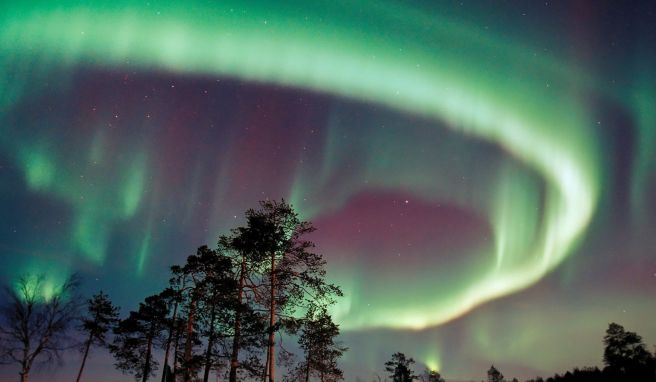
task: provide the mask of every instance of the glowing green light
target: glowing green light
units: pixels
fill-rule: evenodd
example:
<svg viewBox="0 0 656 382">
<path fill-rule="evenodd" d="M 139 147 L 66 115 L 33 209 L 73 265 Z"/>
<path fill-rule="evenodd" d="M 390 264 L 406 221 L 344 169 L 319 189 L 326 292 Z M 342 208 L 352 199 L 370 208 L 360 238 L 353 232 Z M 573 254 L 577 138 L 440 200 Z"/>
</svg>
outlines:
<svg viewBox="0 0 656 382">
<path fill-rule="evenodd" d="M 8 6 L 1 19 L 0 46 L 14 58 L 37 57 L 62 65 L 86 64 L 118 67 L 126 65 L 187 73 L 230 76 L 248 80 L 302 88 L 383 105 L 398 111 L 424 116 L 471 137 L 496 143 L 512 158 L 539 174 L 544 184 L 544 195 L 538 195 L 535 184 L 507 175 L 484 213 L 491 223 L 496 242 L 495 267 L 478 276 L 475 281 L 444 296 L 429 295 L 425 304 L 409 309 L 381 303 L 366 310 L 351 300 L 340 308 L 343 328 L 381 326 L 418 328 L 442 323 L 461 315 L 481 303 L 530 286 L 563 261 L 585 231 L 596 208 L 601 181 L 598 166 L 598 148 L 587 117 L 572 86 L 580 86 L 585 82 L 576 70 L 551 59 L 541 64 L 518 54 L 503 41 L 482 39 L 464 26 L 437 29 L 428 36 L 418 24 L 394 17 L 394 7 L 378 6 L 372 18 L 395 22 L 405 33 L 400 39 L 379 37 L 379 24 L 361 30 L 351 14 L 328 24 L 305 23 L 299 14 L 322 17 L 322 12 L 341 12 L 328 2 L 300 10 L 260 4 L 251 8 L 242 4 L 220 4 L 213 8 L 183 6 L 163 3 L 157 12 L 149 7 L 110 2 L 96 8 L 72 1 L 67 5 L 34 4 Z M 143 189 L 144 169 L 138 165 L 130 170 L 119 198 L 95 193 L 96 207 L 109 199 L 108 207 L 91 208 L 78 201 L 81 185 L 70 180 L 71 189 L 53 186 L 54 192 L 75 206 L 79 222 L 74 236 L 80 247 L 93 261 L 102 262 L 111 225 L 136 213 Z M 331 206 L 305 206 L 297 188 L 291 198 L 310 218 L 340 205 L 367 186 L 355 185 L 335 196 Z M 26 166 L 26 179 L 40 189 L 51 186 L 56 170 L 48 167 L 44 158 L 35 158 L 36 165 Z M 325 178 L 295 180 L 300 189 L 327 187 Z M 395 178 L 378 176 L 376 186 L 396 187 Z M 383 162 L 367 162 L 365 172 L 375 174 L 384 167 Z M 420 194 L 427 192 L 426 183 L 409 184 Z M 543 200 L 543 215 L 533 212 L 538 200 Z M 549 90 L 542 85 L 545 75 L 554 80 Z M 509 208 L 518 195 L 520 208 Z M 460 203 L 467 202 L 453 195 L 446 195 Z M 488 52 L 500 52 L 490 61 Z M 417 45 L 408 46 L 403 41 L 410 39 Z M 463 48 L 469 53 L 465 61 L 462 57 Z M 526 233 L 528 237 L 517 237 L 516 232 Z M 150 248 L 146 240 L 141 251 Z"/>
<path fill-rule="evenodd" d="M 137 270 L 137 274 L 141 275 L 143 273 L 147 258 L 150 251 L 151 241 L 151 230 L 149 225 L 146 235 L 143 239 L 139 250 L 137 256 L 137 264 L 136 268 Z"/>
<path fill-rule="evenodd" d="M 25 176 L 28 185 L 31 189 L 36 190 L 45 189 L 54 181 L 55 175 L 55 169 L 52 158 L 43 150 L 34 149 L 24 155 Z"/>
<path fill-rule="evenodd" d="M 440 371 L 440 364 L 438 359 L 434 357 L 430 357 L 425 360 L 425 363 L 427 367 L 430 371 Z"/>
<path fill-rule="evenodd" d="M 137 209 L 143 193 L 144 185 L 145 163 L 143 159 L 134 162 L 128 173 L 127 179 L 125 183 L 122 202 L 123 206 L 122 213 L 125 218 L 131 217 Z"/>
<path fill-rule="evenodd" d="M 25 283 L 20 286 L 17 280 L 14 289 L 18 297 L 24 300 L 29 300 L 37 302 L 48 302 L 55 296 L 61 295 L 64 281 L 66 277 L 65 274 L 61 274 L 53 270 L 47 273 L 35 273 L 43 271 L 40 269 L 35 272 L 24 273 L 23 275 Z"/>
</svg>

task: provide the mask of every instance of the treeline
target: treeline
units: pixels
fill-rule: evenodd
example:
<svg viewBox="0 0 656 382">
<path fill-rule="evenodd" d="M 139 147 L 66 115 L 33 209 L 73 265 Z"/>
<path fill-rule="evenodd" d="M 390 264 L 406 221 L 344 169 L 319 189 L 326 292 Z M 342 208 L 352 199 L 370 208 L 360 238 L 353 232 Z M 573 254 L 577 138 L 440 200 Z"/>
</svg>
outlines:
<svg viewBox="0 0 656 382">
<path fill-rule="evenodd" d="M 87 357 L 97 348 L 108 349 L 118 370 L 144 382 L 161 370 L 162 382 L 207 382 L 212 374 L 218 380 L 275 382 L 276 375 L 283 375 L 283 382 L 319 380 L 323 382 L 332 382 L 344 379 L 337 362 L 347 349 L 338 342 L 339 328 L 327 311 L 342 293 L 339 287 L 326 281 L 325 262 L 321 255 L 314 253 L 314 244 L 306 238 L 314 229 L 311 223 L 300 220 L 293 208 L 285 202 L 262 201 L 258 208 L 245 211 L 245 224 L 220 237 L 215 247 L 202 246 L 182 264 L 171 266 L 168 284 L 159 293 L 145 298 L 136 309 L 121 318 L 120 311 L 102 291 L 85 301 L 79 294 L 80 279 L 74 275 L 59 285 L 53 285 L 41 275 L 25 275 L 6 288 L 0 312 L 0 364 L 18 365 L 20 382 L 27 382 L 34 365 L 60 361 L 64 352 L 77 350 L 82 354 L 75 381 L 82 381 Z M 611 323 L 604 337 L 603 369 L 589 368 L 576 369 L 544 379 L 539 377 L 525 382 L 654 382 L 656 374 L 656 360 L 637 333 L 625 330 L 621 325 Z M 411 382 L 446 382 L 437 370 L 425 370 L 418 376 L 413 369 L 414 360 L 397 351 L 384 366 L 389 379 L 378 377 L 376 381 Z M 487 371 L 487 382 L 509 382 L 495 366 Z M 297 341 L 296 356 L 282 346 L 282 335 Z"/>
<path fill-rule="evenodd" d="M 119 319 L 119 310 L 105 293 L 100 292 L 84 303 L 78 294 L 79 279 L 73 277 L 54 290 L 46 284 L 43 276 L 28 275 L 20 278 L 15 286 L 6 289 L 7 301 L 0 315 L 0 361 L 19 365 L 20 381 L 27 382 L 34 364 L 60 360 L 62 352 L 77 348 L 83 353 L 76 381 L 81 380 L 88 355 L 96 347 L 106 347 L 114 357 L 116 369 L 145 382 L 161 368 L 163 382 L 182 381 L 208 381 L 211 373 L 233 382 L 244 379 L 275 382 L 277 365 L 283 365 L 287 381 L 309 381 L 312 377 L 327 382 L 344 379 L 337 361 L 347 349 L 335 340 L 340 331 L 327 310 L 342 293 L 339 287 L 325 281 L 325 260 L 313 251 L 315 245 L 305 237 L 315 229 L 309 222 L 301 221 L 291 206 L 284 202 L 262 201 L 258 209 L 246 210 L 246 224 L 219 238 L 216 248 L 203 246 L 183 264 L 170 267 L 170 283 L 159 293 L 147 297 L 123 319 Z M 298 360 L 281 346 L 280 335 L 293 335 L 303 356 Z"/>
<path fill-rule="evenodd" d="M 562 374 L 556 374 L 552 377 L 544 378 L 538 377 L 524 381 L 526 382 L 656 382 L 656 355 L 649 352 L 641 336 L 634 332 L 628 331 L 622 326 L 616 323 L 610 323 L 603 339 L 604 349 L 603 358 L 604 368 L 593 367 L 575 368 Z M 393 354 L 390 360 L 384 364 L 390 380 L 394 382 L 411 382 L 417 380 L 423 382 L 446 382 L 438 371 L 425 370 L 420 376 L 414 373 L 412 366 L 416 363 L 413 359 L 408 357 L 403 353 L 398 352 Z M 493 364 L 487 372 L 487 382 L 519 382 L 516 378 L 507 381 L 504 376 Z M 378 378 L 378 382 L 382 382 L 383 378 Z"/>
</svg>

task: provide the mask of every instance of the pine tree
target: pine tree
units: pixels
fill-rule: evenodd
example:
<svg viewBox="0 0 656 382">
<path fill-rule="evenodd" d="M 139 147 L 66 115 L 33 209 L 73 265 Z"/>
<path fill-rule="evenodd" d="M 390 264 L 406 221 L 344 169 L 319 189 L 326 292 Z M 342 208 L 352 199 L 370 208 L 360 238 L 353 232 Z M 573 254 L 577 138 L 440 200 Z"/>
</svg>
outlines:
<svg viewBox="0 0 656 382">
<path fill-rule="evenodd" d="M 114 306 L 107 295 L 101 291 L 87 301 L 87 315 L 82 320 L 81 330 L 86 334 L 87 338 L 83 345 L 83 356 L 81 365 L 77 376 L 76 381 L 79 382 L 91 347 L 95 345 L 102 347 L 107 347 L 106 334 L 112 330 L 119 320 L 119 308 Z"/>
<path fill-rule="evenodd" d="M 444 377 L 443 379 L 440 373 L 434 370 L 427 370 L 426 369 L 421 377 L 422 382 L 445 382 Z"/>
<path fill-rule="evenodd" d="M 502 373 L 492 365 L 488 371 L 487 374 L 488 378 L 488 382 L 504 382 L 504 377 Z"/>
<path fill-rule="evenodd" d="M 606 365 L 609 372 L 616 374 L 618 378 L 628 378 L 631 376 L 636 379 L 641 375 L 653 376 L 652 366 L 654 360 L 643 341 L 641 336 L 634 332 L 626 331 L 623 326 L 615 323 L 611 323 L 608 328 L 604 337 L 603 342 L 605 346 L 603 360 Z"/>
<path fill-rule="evenodd" d="M 115 359 L 117 368 L 126 374 L 133 374 L 137 380 L 141 379 L 145 382 L 156 372 L 158 363 L 152 356 L 154 347 L 163 345 L 165 341 L 163 334 L 169 326 L 169 321 L 167 317 L 169 313 L 166 301 L 160 295 L 155 295 L 146 298 L 137 311 L 131 311 L 128 317 L 120 322 L 114 331 L 115 337 L 109 348 Z"/>
<path fill-rule="evenodd" d="M 390 373 L 389 376 L 393 382 L 411 382 L 418 378 L 413 372 L 411 367 L 415 363 L 414 359 L 410 358 L 406 358 L 406 354 L 399 352 L 393 354 L 391 359 L 385 363 L 386 371 Z"/>
<path fill-rule="evenodd" d="M 247 227 L 239 227 L 232 230 L 231 235 L 220 237 L 218 245 L 220 251 L 232 258 L 236 282 L 236 286 L 232 326 L 232 339 L 230 357 L 229 382 L 236 382 L 239 370 L 245 370 L 251 374 L 259 374 L 261 366 L 257 356 L 264 343 L 261 333 L 264 331 L 263 318 L 256 310 L 256 301 L 261 301 L 263 297 L 259 294 L 261 287 L 259 277 L 263 269 L 267 256 L 261 249 L 261 241 L 266 237 L 268 225 L 264 216 L 256 215 L 252 209 L 247 212 L 248 222 Z M 240 358 L 240 353 L 245 353 L 251 357 L 244 359 Z"/>
<path fill-rule="evenodd" d="M 198 259 L 197 270 L 205 274 L 198 285 L 201 295 L 199 308 L 202 325 L 202 333 L 207 340 L 204 358 L 204 365 L 203 382 L 207 382 L 209 378 L 209 373 L 216 363 L 216 349 L 218 341 L 225 338 L 227 329 L 230 323 L 231 314 L 234 310 L 234 292 L 236 288 L 234 275 L 232 273 L 232 263 L 230 259 L 216 251 L 204 251 Z"/>
<path fill-rule="evenodd" d="M 174 361 L 173 368 L 169 365 L 169 360 L 172 346 L 176 350 L 181 329 L 181 321 L 178 316 L 180 305 L 182 301 L 182 293 L 185 285 L 182 283 L 181 268 L 178 266 L 172 266 L 171 271 L 173 275 L 169 281 L 169 286 L 160 293 L 160 297 L 165 301 L 171 314 L 168 320 L 168 333 L 164 345 L 165 351 L 162 378 L 162 382 L 166 382 L 173 379 L 176 371 L 176 366 L 177 362 Z"/>
<path fill-rule="evenodd" d="M 288 324 L 293 324 L 296 319 L 293 314 L 299 309 L 305 309 L 310 305 L 327 306 L 333 303 L 336 296 L 341 296 L 341 291 L 337 286 L 325 282 L 325 263 L 322 256 L 311 252 L 315 244 L 303 238 L 315 230 L 309 222 L 301 221 L 291 206 L 284 202 L 261 201 L 259 210 L 249 210 L 246 215 L 249 227 L 258 226 L 257 234 L 253 239 L 253 251 L 263 258 L 263 272 L 257 294 L 268 313 L 266 373 L 269 382 L 275 382 L 275 335 Z"/>
<path fill-rule="evenodd" d="M 307 313 L 305 318 L 302 323 L 302 329 L 298 341 L 304 353 L 304 360 L 303 365 L 305 382 L 309 381 L 312 374 L 317 375 L 322 382 L 328 382 L 343 380 L 343 371 L 337 366 L 337 361 L 347 349 L 334 340 L 339 334 L 339 327 L 333 322 L 331 317 L 327 312 L 325 308 L 311 308 Z"/>
<path fill-rule="evenodd" d="M 188 257 L 185 265 L 181 268 L 182 282 L 185 286 L 183 290 L 182 297 L 184 301 L 182 312 L 185 319 L 185 326 L 178 338 L 180 349 L 176 349 L 177 356 L 176 363 L 179 362 L 183 381 L 189 382 L 202 366 L 204 357 L 198 353 L 198 348 L 201 344 L 199 319 L 201 299 L 203 295 L 202 284 L 206 275 L 205 262 L 203 259 L 214 256 L 215 252 L 206 246 L 202 246 L 197 249 L 196 254 Z"/>
</svg>

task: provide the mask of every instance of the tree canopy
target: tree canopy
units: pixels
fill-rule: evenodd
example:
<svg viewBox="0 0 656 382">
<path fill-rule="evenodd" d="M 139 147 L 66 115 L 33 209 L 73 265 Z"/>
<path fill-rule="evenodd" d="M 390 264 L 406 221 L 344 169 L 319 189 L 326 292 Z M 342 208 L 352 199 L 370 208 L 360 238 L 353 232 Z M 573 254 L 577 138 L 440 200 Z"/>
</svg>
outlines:
<svg viewBox="0 0 656 382">
<path fill-rule="evenodd" d="M 405 354 L 400 352 L 397 352 L 392 355 L 390 360 L 385 363 L 386 369 L 389 375 L 393 382 L 411 382 L 415 380 L 419 378 L 413 373 L 412 367 L 415 363 L 414 358 L 407 358 Z"/>
</svg>

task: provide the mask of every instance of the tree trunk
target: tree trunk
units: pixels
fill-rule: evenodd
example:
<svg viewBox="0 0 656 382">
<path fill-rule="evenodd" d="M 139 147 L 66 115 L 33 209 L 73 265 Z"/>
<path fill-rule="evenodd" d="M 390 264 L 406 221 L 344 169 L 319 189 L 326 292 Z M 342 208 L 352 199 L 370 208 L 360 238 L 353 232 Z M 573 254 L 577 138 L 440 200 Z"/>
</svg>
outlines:
<svg viewBox="0 0 656 382">
<path fill-rule="evenodd" d="M 85 365 L 86 360 L 88 356 L 89 350 L 92 342 L 93 336 L 91 333 L 85 345 L 85 349 L 80 369 L 79 370 L 76 380 L 76 382 L 79 382 Z"/>
<path fill-rule="evenodd" d="M 166 369 L 168 365 L 168 362 L 170 350 L 170 346 L 172 341 L 174 329 L 175 327 L 177 314 L 178 304 L 177 299 L 174 305 L 174 311 L 173 311 L 171 324 L 169 330 L 169 335 L 167 339 L 165 353 L 164 362 L 162 370 L 163 370 L 162 377 L 162 382 L 166 382 Z"/>
<path fill-rule="evenodd" d="M 196 300 L 195 292 L 192 292 L 192 300 L 190 304 L 190 310 L 187 322 L 186 332 L 187 338 L 186 338 L 184 358 L 185 362 L 184 369 L 183 382 L 191 382 L 191 375 L 189 365 L 192 355 L 192 346 L 193 326 L 195 317 L 196 305 L 197 301 Z"/>
<path fill-rule="evenodd" d="M 152 343 L 154 335 L 154 334 L 151 327 L 151 333 L 149 334 L 146 353 L 145 358 L 144 369 L 143 373 L 142 382 L 146 382 L 149 376 L 150 372 L 150 365 L 151 361 L 150 361 L 152 349 Z"/>
<path fill-rule="evenodd" d="M 267 345 L 267 354 L 265 360 L 265 365 L 263 375 L 262 382 L 267 382 L 268 371 L 269 355 L 269 348 Z"/>
<path fill-rule="evenodd" d="M 28 382 L 29 376 L 29 369 L 27 369 L 23 367 L 20 372 L 19 374 L 20 376 L 20 381 L 23 382 Z"/>
<path fill-rule="evenodd" d="M 310 355 L 308 352 L 308 356 L 306 358 L 306 365 L 305 378 L 305 382 L 309 382 L 310 368 Z"/>
<path fill-rule="evenodd" d="M 275 256 L 275 252 L 273 252 L 271 257 L 270 294 L 270 306 L 269 329 L 268 356 L 269 382 L 275 382 L 275 359 L 274 348 L 275 330 L 274 332 L 276 302 L 275 297 L 276 287 Z"/>
<path fill-rule="evenodd" d="M 212 364 L 211 359 L 212 348 L 214 343 L 215 337 L 214 327 L 215 319 L 215 312 L 214 295 L 213 300 L 211 312 L 210 323 L 210 331 L 208 337 L 208 341 L 205 358 L 205 366 L 204 373 L 203 382 L 208 382 L 210 370 Z"/>
<path fill-rule="evenodd" d="M 21 370 L 19 373 L 21 382 L 28 382 L 30 369 L 31 367 L 31 363 L 29 359 L 29 339 L 26 341 L 24 341 L 24 348 L 22 349 L 23 357 L 21 364 Z"/>
<path fill-rule="evenodd" d="M 245 282 L 245 262 L 246 260 L 244 255 L 242 255 L 241 267 L 239 280 L 238 297 L 237 308 L 235 314 L 234 334 L 232 348 L 229 377 L 229 382 L 237 382 L 237 371 L 239 359 L 239 352 L 241 336 L 241 314 L 244 284 Z"/>
<path fill-rule="evenodd" d="M 179 344 L 180 332 L 179 328 L 176 323 L 175 337 L 174 344 L 173 365 L 173 369 L 172 373 L 175 381 L 175 376 L 177 375 L 178 365 L 178 356 Z"/>
</svg>

